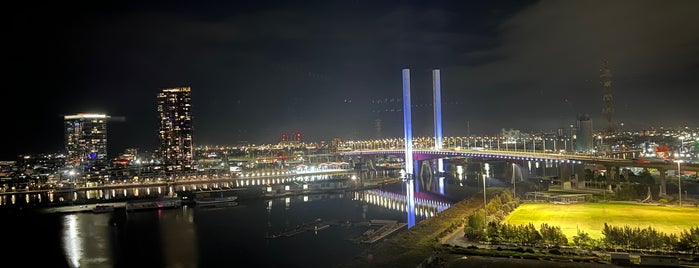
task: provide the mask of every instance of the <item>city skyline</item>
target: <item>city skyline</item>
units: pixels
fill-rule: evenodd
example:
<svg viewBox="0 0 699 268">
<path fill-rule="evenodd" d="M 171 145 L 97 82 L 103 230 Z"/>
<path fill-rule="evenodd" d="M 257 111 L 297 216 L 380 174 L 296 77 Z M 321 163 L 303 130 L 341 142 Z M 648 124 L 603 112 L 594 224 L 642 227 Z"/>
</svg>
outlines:
<svg viewBox="0 0 699 268">
<path fill-rule="evenodd" d="M 601 68 L 604 60 L 609 62 L 615 111 L 613 120 L 630 128 L 696 126 L 698 46 L 699 19 L 692 15 L 699 3 L 691 1 L 675 1 L 670 4 L 653 1 L 562 2 L 548 1 L 451 2 L 390 2 L 375 3 L 359 1 L 287 3 L 283 2 L 248 3 L 244 2 L 219 3 L 117 2 L 21 5 L 3 22 L 10 27 L 8 64 L 13 67 L 8 76 L 12 90 L 2 98 L 19 106 L 3 105 L 3 113 L 10 115 L 11 137 L 15 142 L 3 148 L 3 159 L 12 160 L 17 154 L 51 152 L 63 149 L 62 116 L 77 113 L 101 113 L 125 118 L 109 123 L 109 154 L 128 148 L 155 149 L 159 141 L 155 95 L 161 88 L 191 86 L 194 144 L 234 144 L 240 141 L 275 142 L 284 133 L 302 132 L 307 140 L 375 138 L 375 119 L 381 118 L 383 137 L 401 137 L 401 114 L 372 104 L 372 100 L 401 99 L 401 69 L 410 67 L 412 76 L 414 130 L 416 136 L 432 136 L 431 69 L 442 70 L 444 136 L 465 135 L 468 124 L 471 133 L 496 134 L 502 129 L 552 130 L 574 124 L 577 114 L 589 114 L 595 131 L 604 128 Z"/>
</svg>

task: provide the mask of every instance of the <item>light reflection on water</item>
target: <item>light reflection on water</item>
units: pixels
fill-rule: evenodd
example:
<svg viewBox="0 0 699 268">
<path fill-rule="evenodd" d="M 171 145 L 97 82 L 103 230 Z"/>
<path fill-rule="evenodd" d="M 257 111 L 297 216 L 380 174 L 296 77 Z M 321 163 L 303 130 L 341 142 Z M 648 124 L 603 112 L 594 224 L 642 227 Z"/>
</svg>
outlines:
<svg viewBox="0 0 699 268">
<path fill-rule="evenodd" d="M 175 189 L 182 191 L 191 191 L 201 189 L 232 188 L 250 186 L 274 185 L 279 184 L 295 182 L 319 182 L 347 176 L 347 175 L 339 175 L 321 174 L 311 175 L 305 174 L 303 175 L 292 175 L 276 178 L 242 178 L 236 179 L 230 182 L 205 182 L 187 183 L 176 186 L 171 185 L 167 187 L 160 185 L 156 186 L 138 185 L 131 186 L 127 185 L 121 188 L 82 190 L 69 192 L 59 192 L 24 193 L 6 194 L 0 195 L 0 206 L 13 205 L 32 205 L 69 202 L 106 201 L 124 199 L 138 197 L 156 197 L 163 196 L 172 197 L 177 195 Z M 113 187 L 111 184 L 105 187 Z"/>
<path fill-rule="evenodd" d="M 221 208 L 184 207 L 164 210 L 127 212 L 119 209 L 112 213 L 96 214 L 90 212 L 59 215 L 63 220 L 61 246 L 67 261 L 74 267 L 112 267 L 116 264 L 155 266 L 160 267 L 208 267 L 253 260 L 259 261 L 262 266 L 279 266 L 288 263 L 293 266 L 306 261 L 313 267 L 323 267 L 343 261 L 348 261 L 370 245 L 351 243 L 348 239 L 359 236 L 370 227 L 351 227 L 332 226 L 322 230 L 316 230 L 287 237 L 271 239 L 264 237 L 265 233 L 276 232 L 319 218 L 330 220 L 361 222 L 373 219 L 385 219 L 405 222 L 408 215 L 416 222 L 432 217 L 452 205 L 447 202 L 428 199 L 425 195 L 415 196 L 411 201 L 407 199 L 407 182 L 400 182 L 403 192 L 394 192 L 376 189 L 343 194 L 289 196 L 281 198 L 265 200 L 260 199 L 248 200 L 237 206 Z M 311 255 L 307 252 L 318 252 Z"/>
<path fill-rule="evenodd" d="M 320 218 L 324 220 L 342 222 L 365 222 L 375 219 L 395 220 L 402 223 L 414 217 L 414 224 L 436 215 L 453 204 L 457 198 L 445 198 L 463 190 L 458 181 L 447 179 L 417 177 L 415 181 L 415 189 L 409 201 L 408 183 L 404 181 L 372 190 L 314 195 L 285 196 L 280 198 L 241 200 L 238 206 L 221 208 L 184 207 L 164 210 L 127 212 L 118 209 L 112 213 L 95 214 L 91 212 L 68 214 L 46 214 L 57 223 L 50 225 L 56 227 L 53 249 L 47 245 L 43 251 L 59 252 L 58 258 L 74 267 L 230 267 L 246 261 L 256 261 L 258 267 L 304 266 L 311 267 L 329 267 L 354 258 L 373 245 L 356 243 L 356 239 L 370 228 L 366 225 L 346 226 L 334 225 L 321 230 L 313 230 L 288 237 L 266 238 L 267 234 L 280 232 L 298 225 Z M 132 189 L 104 189 L 103 198 L 118 199 L 122 192 L 134 193 Z M 55 193 L 41 200 L 70 200 L 75 193 Z M 174 189 L 180 190 L 181 185 L 149 189 L 151 194 L 161 193 L 166 194 Z M 195 184 L 187 187 L 213 187 L 213 185 Z M 144 195 L 148 190 L 142 188 L 139 193 Z M 83 193 L 78 192 L 78 198 L 84 198 Z M 275 177 L 278 182 L 285 181 Z M 218 187 L 226 185 L 219 182 Z"/>
<path fill-rule="evenodd" d="M 83 214 L 68 214 L 62 215 L 63 219 L 63 231 L 61 244 L 68 264 L 72 267 L 113 267 L 112 246 L 112 240 L 110 236 L 110 226 L 109 221 L 110 215 L 106 214 Z"/>
<path fill-rule="evenodd" d="M 80 267 L 80 259 L 82 259 L 82 249 L 83 247 L 81 238 L 78 234 L 80 229 L 77 223 L 77 215 L 72 214 L 66 216 L 64 220 L 63 247 L 66 256 L 69 261 L 69 264 L 73 267 Z"/>
</svg>

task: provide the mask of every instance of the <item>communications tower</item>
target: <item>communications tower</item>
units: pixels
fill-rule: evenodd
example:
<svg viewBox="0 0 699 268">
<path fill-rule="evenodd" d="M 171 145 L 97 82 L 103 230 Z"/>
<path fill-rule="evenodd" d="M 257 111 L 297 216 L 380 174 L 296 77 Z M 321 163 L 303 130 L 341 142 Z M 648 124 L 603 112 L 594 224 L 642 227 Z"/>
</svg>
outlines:
<svg viewBox="0 0 699 268">
<path fill-rule="evenodd" d="M 611 74 L 609 69 L 607 60 L 604 60 L 602 65 L 601 74 L 603 89 L 603 105 L 602 114 L 606 121 L 607 125 L 606 132 L 613 132 L 614 128 L 612 121 L 614 113 L 613 99 L 612 95 L 611 80 Z"/>
</svg>

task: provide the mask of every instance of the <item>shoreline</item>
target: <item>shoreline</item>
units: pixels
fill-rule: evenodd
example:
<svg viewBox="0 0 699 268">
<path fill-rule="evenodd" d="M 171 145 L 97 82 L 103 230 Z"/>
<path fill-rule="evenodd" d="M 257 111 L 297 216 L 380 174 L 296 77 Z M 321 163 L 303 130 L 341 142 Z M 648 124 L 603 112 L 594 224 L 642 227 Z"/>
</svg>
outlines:
<svg viewBox="0 0 699 268">
<path fill-rule="evenodd" d="M 48 213 L 54 212 L 61 213 L 71 213 L 89 211 L 96 205 L 113 205 L 117 208 L 124 207 L 126 202 L 132 202 L 163 199 L 164 198 L 173 198 L 168 196 L 145 196 L 143 197 L 135 197 L 119 198 L 104 200 L 91 199 L 76 201 L 63 201 L 66 203 L 48 203 L 17 205 L 6 205 L 0 206 L 0 214 L 5 213 Z M 235 192 L 239 200 L 258 199 L 270 199 L 295 196 L 304 195 L 310 195 L 329 194 L 378 189 L 385 185 L 397 182 L 400 179 L 390 178 L 384 178 L 367 184 L 351 187 L 319 189 L 296 190 L 280 193 L 270 194 L 257 187 L 250 186 L 235 188 L 225 189 L 225 191 Z M 190 197 L 191 190 L 185 193 L 180 191 L 177 195 L 182 197 L 187 196 L 186 200 L 181 198 L 183 205 L 195 205 Z M 153 185 L 131 185 L 131 187 L 138 187 L 151 186 Z M 215 183 L 218 181 L 205 181 L 208 183 Z M 196 183 L 202 183 L 201 181 Z M 83 191 L 84 189 L 78 190 Z"/>
<path fill-rule="evenodd" d="M 449 267 L 453 268 L 480 267 L 517 267 L 522 268 L 559 267 L 563 268 L 574 267 L 629 267 L 650 266 L 633 263 L 623 266 L 612 264 L 609 260 L 611 252 L 590 252 L 582 249 L 542 248 L 523 246 L 508 249 L 504 246 L 495 246 L 489 249 L 478 243 L 472 243 L 464 240 L 463 226 L 458 226 L 453 230 L 445 234 L 455 224 L 477 209 L 482 208 L 482 200 L 478 198 L 469 198 L 461 201 L 433 218 L 426 219 L 418 223 L 410 229 L 400 231 L 380 241 L 349 262 L 337 265 L 340 268 L 367 267 L 383 268 L 404 267 Z M 679 267 L 699 267 L 696 261 L 699 257 L 694 257 L 694 261 L 678 257 Z M 477 244 L 477 248 L 469 247 Z"/>
</svg>

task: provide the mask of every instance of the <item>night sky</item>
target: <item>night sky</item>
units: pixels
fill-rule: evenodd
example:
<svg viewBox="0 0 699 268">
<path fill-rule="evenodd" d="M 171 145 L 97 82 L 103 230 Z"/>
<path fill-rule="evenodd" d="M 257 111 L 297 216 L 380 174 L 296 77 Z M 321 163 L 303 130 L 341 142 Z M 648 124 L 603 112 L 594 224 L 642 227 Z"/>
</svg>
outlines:
<svg viewBox="0 0 699 268">
<path fill-rule="evenodd" d="M 109 155 L 119 154 L 126 148 L 155 149 L 157 142 L 156 95 L 160 88 L 191 86 L 195 145 L 234 145 L 240 143 L 276 143 L 283 133 L 302 132 L 306 141 L 377 138 L 374 119 L 382 119 L 381 137 L 402 137 L 401 68 L 411 68 L 414 136 L 432 136 L 432 114 L 431 69 L 440 68 L 442 83 L 444 136 L 471 134 L 498 134 L 502 128 L 528 131 L 553 130 L 573 124 L 577 114 L 590 114 L 596 129 L 603 128 L 601 70 L 602 60 L 610 62 L 615 110 L 614 123 L 630 128 L 699 126 L 699 1 L 234 1 L 122 1 L 55 1 L 48 3 L 24 1 L 3 8 L 2 24 L 4 88 L 0 108 L 9 123 L 4 128 L 1 160 L 13 160 L 19 154 L 56 152 L 63 148 L 63 115 L 78 113 L 103 113 L 123 119 L 109 122 Z"/>
</svg>

